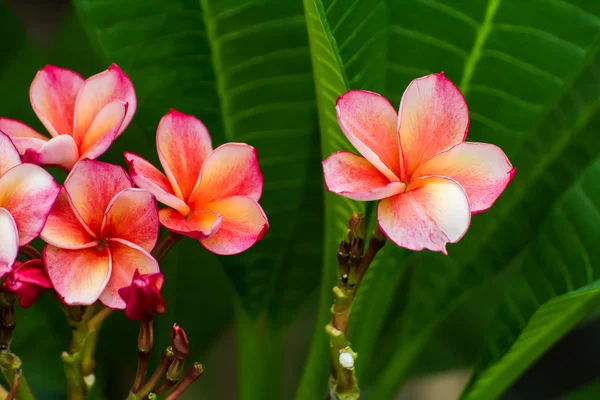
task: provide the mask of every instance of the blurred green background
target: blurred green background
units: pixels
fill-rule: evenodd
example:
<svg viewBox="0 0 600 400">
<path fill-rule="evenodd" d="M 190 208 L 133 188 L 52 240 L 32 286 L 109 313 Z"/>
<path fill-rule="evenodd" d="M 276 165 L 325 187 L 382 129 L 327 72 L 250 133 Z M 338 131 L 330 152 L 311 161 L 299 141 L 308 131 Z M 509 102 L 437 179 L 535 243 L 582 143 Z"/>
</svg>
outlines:
<svg viewBox="0 0 600 400">
<path fill-rule="evenodd" d="M 28 88 L 37 70 L 47 63 L 73 69 L 87 77 L 115 62 L 132 78 L 138 98 L 138 110 L 132 124 L 102 159 L 123 165 L 122 152 L 132 150 L 157 164 L 154 136 L 158 120 L 171 108 L 197 116 L 209 127 L 215 146 L 230 140 L 255 145 L 266 184 L 261 201 L 272 228 L 258 246 L 239 256 L 217 258 L 190 239 L 181 242 L 162 264 L 168 313 L 156 318 L 156 349 L 168 344 L 171 325 L 176 321 L 189 335 L 193 358 L 206 364 L 208 370 L 187 399 L 323 399 L 327 387 L 328 353 L 323 327 L 327 321 L 336 271 L 335 250 L 349 215 L 356 210 L 372 214 L 372 205 L 358 204 L 324 192 L 319 161 L 339 149 L 352 149 L 336 125 L 334 100 L 348 89 L 366 89 L 382 93 L 395 105 L 411 79 L 442 70 L 465 93 L 471 118 L 468 140 L 501 145 L 517 169 L 516 178 L 491 210 L 474 217 L 469 232 L 460 243 L 449 247 L 450 256 L 409 252 L 387 246 L 366 277 L 352 314 L 351 337 L 359 355 L 357 371 L 365 399 L 457 399 L 468 380 L 463 399 L 598 399 L 598 324 L 593 316 L 600 303 L 600 179 L 600 2 L 593 0 L 274 0 L 256 2 L 225 0 L 0 0 L 0 115 L 21 120 L 44 132 L 29 105 Z M 59 355 L 68 343 L 69 330 L 58 307 L 48 294 L 31 309 L 20 313 L 12 349 L 24 359 L 25 373 L 42 399 L 64 398 L 64 380 Z M 123 399 L 134 375 L 137 325 L 116 314 L 104 325 L 98 349 L 97 398 Z M 520 379 L 530 366 L 582 321 L 587 321 L 552 349 Z"/>
</svg>

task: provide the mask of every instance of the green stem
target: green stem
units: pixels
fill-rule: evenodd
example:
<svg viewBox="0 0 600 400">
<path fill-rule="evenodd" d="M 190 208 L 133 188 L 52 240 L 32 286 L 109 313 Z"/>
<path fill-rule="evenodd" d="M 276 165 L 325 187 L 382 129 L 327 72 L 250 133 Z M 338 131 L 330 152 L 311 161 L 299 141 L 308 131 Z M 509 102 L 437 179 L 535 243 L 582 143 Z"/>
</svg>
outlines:
<svg viewBox="0 0 600 400">
<path fill-rule="evenodd" d="M 236 320 L 238 355 L 238 370 L 239 388 L 238 399 L 243 400 L 267 400 L 280 398 L 280 379 L 282 358 L 283 338 L 282 333 L 272 328 L 265 318 L 253 319 L 238 303 L 237 307 Z"/>
<path fill-rule="evenodd" d="M 0 351 L 0 368 L 8 383 L 12 386 L 17 375 L 20 374 L 20 379 L 15 397 L 19 400 L 35 400 L 35 397 L 25 377 L 22 372 L 21 365 L 21 359 L 8 351 Z"/>
</svg>

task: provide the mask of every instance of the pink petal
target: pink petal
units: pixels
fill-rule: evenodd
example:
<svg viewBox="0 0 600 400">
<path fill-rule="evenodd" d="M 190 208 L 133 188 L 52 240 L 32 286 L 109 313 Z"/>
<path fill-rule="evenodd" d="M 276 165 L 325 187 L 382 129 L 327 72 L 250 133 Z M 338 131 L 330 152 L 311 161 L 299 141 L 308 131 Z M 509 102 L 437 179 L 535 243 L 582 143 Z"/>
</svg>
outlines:
<svg viewBox="0 0 600 400">
<path fill-rule="evenodd" d="M 108 307 L 120 309 L 125 308 L 125 303 L 119 295 L 118 290 L 131 284 L 135 271 L 138 270 L 142 274 L 154 273 L 159 272 L 159 266 L 157 261 L 148 253 L 141 248 L 132 243 L 119 239 L 111 240 L 109 245 L 112 262 L 112 271 L 109 282 L 100 296 L 100 301 Z"/>
<path fill-rule="evenodd" d="M 40 236 L 45 242 L 54 246 L 66 249 L 77 249 L 95 247 L 98 243 L 88 232 L 84 227 L 72 205 L 69 196 L 64 188 L 62 188 L 48 216 L 48 218 Z"/>
<path fill-rule="evenodd" d="M 26 245 L 39 235 L 45 223 L 49 213 L 60 191 L 60 187 L 54 180 L 51 175 L 40 167 L 32 164 L 20 164 L 7 171 L 0 179 L 0 206 L 10 212 L 15 221 L 19 234 L 19 246 Z"/>
<path fill-rule="evenodd" d="M 48 138 L 40 134 L 29 126 L 18 121 L 6 118 L 0 118 L 0 132 L 3 132 L 9 136 L 20 154 L 24 154 L 27 148 L 32 148 L 37 151 L 48 141 Z"/>
<path fill-rule="evenodd" d="M 12 266 L 18 255 L 18 242 L 19 238 L 17 228 L 15 222 L 10 214 L 7 210 L 0 208 L 0 278 L 10 271 Z"/>
<path fill-rule="evenodd" d="M 2 288 L 15 294 L 19 300 L 19 305 L 23 308 L 29 308 L 41 294 L 47 289 L 53 288 L 44 270 L 44 265 L 42 260 L 38 259 L 34 259 L 20 264 L 13 268 L 13 271 L 6 278 L 2 284 Z"/>
<path fill-rule="evenodd" d="M 401 170 L 401 157 L 399 149 L 397 128 L 396 128 L 398 117 L 394 107 L 381 95 L 371 92 L 360 90 L 352 90 L 339 97 L 336 106 L 337 116 L 340 127 L 353 146 L 374 166 L 391 181 L 399 181 Z"/>
<path fill-rule="evenodd" d="M 54 166 L 62 168 L 67 171 L 71 169 L 79 159 L 79 152 L 73 138 L 68 135 L 59 135 L 42 144 L 38 149 L 33 146 L 26 149 L 23 156 L 23 162 L 48 166 Z"/>
<path fill-rule="evenodd" d="M 175 195 L 181 199 L 187 200 L 196 185 L 203 164 L 212 149 L 211 139 L 208 131 L 201 121 L 194 117 L 171 109 L 161 120 L 158 127 L 156 137 L 158 153 L 160 161 L 173 188 Z"/>
<path fill-rule="evenodd" d="M 128 104 L 118 100 L 116 100 L 107 104 L 95 117 L 87 132 L 84 135 L 80 147 L 81 158 L 86 158 L 95 159 L 105 152 L 116 138 L 127 112 Z"/>
<path fill-rule="evenodd" d="M 88 159 L 83 159 L 77 163 L 67 178 L 64 185 L 72 201 L 73 206 L 89 229 L 89 231 L 97 235 L 100 233 L 104 216 L 108 206 L 114 197 L 120 192 L 133 186 L 128 176 L 122 167 Z"/>
<path fill-rule="evenodd" d="M 199 181 L 189 202 L 192 209 L 198 209 L 202 204 L 232 196 L 245 196 L 258 201 L 262 193 L 263 183 L 263 178 L 260 171 L 255 148 L 244 143 L 226 143 L 213 151 L 207 158 L 202 168 Z"/>
<path fill-rule="evenodd" d="M 52 66 L 47 66 L 38 72 L 30 88 L 30 100 L 33 108 L 37 116 L 48 130 L 53 137 L 61 134 L 73 135 L 73 122 L 75 105 L 78 94 L 83 85 L 84 80 L 80 75 L 72 71 Z"/>
<path fill-rule="evenodd" d="M 116 64 L 112 64 L 107 70 L 91 77 L 86 80 L 77 98 L 75 109 L 75 122 L 74 135 L 77 143 L 82 143 L 84 137 L 90 128 L 95 118 L 108 103 L 117 100 L 128 104 L 127 112 L 122 124 L 118 129 L 117 136 L 124 131 L 131 121 L 136 110 L 137 102 L 134 88 L 132 83 Z"/>
<path fill-rule="evenodd" d="M 447 255 L 445 246 L 447 242 L 453 243 L 458 241 L 466 232 L 470 223 L 470 213 L 467 195 L 459 184 L 450 179 L 442 177 L 418 178 L 410 184 L 405 193 L 381 200 L 378 205 L 377 214 L 379 225 L 388 238 L 399 246 L 412 250 L 418 251 L 426 248 L 433 251 L 440 251 Z"/>
<path fill-rule="evenodd" d="M 430 75 L 413 80 L 404 93 L 400 105 L 400 115 L 398 121 L 398 126 L 404 162 L 404 170 L 403 178 L 407 179 L 419 165 L 437 153 L 465 140 L 469 123 L 468 110 L 465 100 L 458 88 L 441 73 Z"/>
<path fill-rule="evenodd" d="M 500 195 L 512 178 L 515 170 L 502 150 L 494 145 L 482 143 L 464 142 L 436 155 L 418 167 L 413 174 L 413 179 L 418 177 L 434 175 L 448 177 L 458 182 L 468 194 L 471 212 L 476 213 L 488 209 Z"/>
<path fill-rule="evenodd" d="M 156 198 L 160 202 L 170 207 L 175 209 L 185 216 L 191 211 L 186 203 L 177 197 L 175 195 L 168 178 L 146 160 L 135 154 L 131 153 L 125 153 L 125 157 L 128 167 L 129 172 L 134 182 L 138 187 L 150 191 Z"/>
<path fill-rule="evenodd" d="M 93 303 L 97 300 L 107 284 L 111 274 L 111 259 L 107 247 L 70 250 L 47 245 L 44 251 L 44 259 L 48 276 L 52 284 L 64 303 L 71 305 L 88 305 Z"/>
<path fill-rule="evenodd" d="M 193 211 L 185 217 L 173 209 L 166 208 L 159 211 L 160 221 L 165 227 L 171 231 L 190 237 L 197 240 L 202 240 L 212 236 L 220 228 L 222 223 L 222 219 L 220 215 L 214 212 L 206 211 Z"/>
<path fill-rule="evenodd" d="M 146 190 L 130 188 L 124 190 L 115 196 L 107 208 L 104 219 L 102 231 L 102 237 L 123 239 L 138 245 L 146 251 L 151 251 L 155 245 L 158 237 L 159 227 L 158 211 L 156 202 L 152 194 Z"/>
<path fill-rule="evenodd" d="M 323 167 L 325 179 L 325 183 L 327 190 L 354 200 L 365 201 L 379 200 L 403 192 L 406 186 L 403 182 L 392 182 L 369 162 L 364 158 L 345 151 L 339 151 L 328 157 L 323 163 Z"/>
<path fill-rule="evenodd" d="M 19 153 L 11 140 L 7 135 L 0 131 L 0 177 L 6 173 L 10 169 L 17 165 L 21 164 L 21 159 Z"/>
<path fill-rule="evenodd" d="M 267 231 L 269 226 L 267 219 L 261 207 L 255 200 L 248 197 L 238 196 L 234 196 L 210 203 L 205 206 L 205 210 L 217 213 L 223 218 L 221 226 L 217 232 L 209 238 L 201 241 L 202 245 L 211 252 L 222 255 L 230 255 L 239 253 L 249 248 L 262 238 Z"/>
</svg>

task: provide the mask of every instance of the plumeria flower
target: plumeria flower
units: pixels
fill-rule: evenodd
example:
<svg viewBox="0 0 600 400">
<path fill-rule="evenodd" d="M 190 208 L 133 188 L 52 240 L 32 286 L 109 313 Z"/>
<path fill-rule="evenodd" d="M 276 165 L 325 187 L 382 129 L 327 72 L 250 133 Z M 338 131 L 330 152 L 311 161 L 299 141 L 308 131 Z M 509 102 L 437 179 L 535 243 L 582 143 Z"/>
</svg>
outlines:
<svg viewBox="0 0 600 400">
<path fill-rule="evenodd" d="M 136 110 L 136 98 L 133 86 L 129 78 L 114 64 L 105 71 L 85 80 L 78 74 L 72 71 L 48 65 L 38 72 L 30 87 L 30 100 L 34 111 L 51 136 L 51 138 L 42 135 L 23 123 L 7 118 L 0 118 L 0 129 L 10 136 L 23 157 L 23 161 L 36 164 L 58 166 L 69 171 L 78 160 L 85 158 L 95 159 L 104 153 L 129 124 Z"/>
<path fill-rule="evenodd" d="M 237 143 L 227 143 L 213 150 L 210 136 L 205 126 L 195 117 L 172 110 L 159 122 L 156 139 L 159 158 L 166 176 L 144 159 L 132 153 L 125 154 L 130 173 L 137 186 L 149 190 L 157 199 L 169 207 L 159 211 L 160 222 L 171 231 L 197 239 L 207 249 L 219 255 L 237 254 L 249 248 L 262 237 L 268 228 L 268 221 L 258 202 L 262 192 L 263 180 L 258 164 L 255 149 L 247 144 Z"/>
<path fill-rule="evenodd" d="M 131 284 L 118 290 L 120 296 L 126 304 L 125 313 L 129 319 L 142 322 L 153 320 L 154 314 L 163 314 L 166 310 L 166 306 L 163 298 L 160 292 L 164 282 L 164 277 L 162 273 L 142 274 L 136 269 Z"/>
<path fill-rule="evenodd" d="M 366 201 L 379 200 L 377 215 L 379 226 L 389 239 L 398 245 L 413 250 L 429 249 L 446 253 L 446 242 L 455 243 L 465 234 L 469 226 L 471 215 L 489 209 L 513 177 L 515 170 L 501 149 L 491 144 L 465 142 L 469 121 L 467 105 L 458 88 L 441 73 L 414 79 L 404 93 L 400 105 L 399 115 L 385 98 L 375 93 L 357 90 L 348 92 L 338 99 L 336 110 L 341 130 L 363 157 L 344 151 L 336 152 L 323 162 L 325 181 L 328 190 L 352 199 Z"/>
<path fill-rule="evenodd" d="M 14 293 L 19 300 L 19 303 L 22 308 L 29 308 L 44 291 L 53 288 L 45 273 L 43 261 L 39 259 L 34 259 L 23 263 L 19 261 L 15 262 L 11 270 L 6 276 L 1 285 L 3 291 Z"/>
<path fill-rule="evenodd" d="M 26 245 L 39 235 L 45 223 L 51 208 L 59 193 L 60 187 L 53 179 L 51 175 L 40 167 L 32 164 L 22 164 L 17 150 L 8 136 L 0 131 L 0 277 L 10 272 L 16 259 L 19 247 Z"/>
<path fill-rule="evenodd" d="M 123 309 L 126 305 L 119 295 L 118 290 L 131 284 L 136 268 L 143 274 L 159 272 L 158 262 L 149 254 L 156 242 L 159 228 L 156 201 L 149 192 L 135 188 L 123 168 L 102 162 L 85 159 L 78 162 L 68 176 L 41 234 L 41 238 L 48 244 L 44 250 L 44 259 L 48 275 L 57 292 L 66 304 L 89 305 L 99 299 L 107 307 Z"/>
</svg>

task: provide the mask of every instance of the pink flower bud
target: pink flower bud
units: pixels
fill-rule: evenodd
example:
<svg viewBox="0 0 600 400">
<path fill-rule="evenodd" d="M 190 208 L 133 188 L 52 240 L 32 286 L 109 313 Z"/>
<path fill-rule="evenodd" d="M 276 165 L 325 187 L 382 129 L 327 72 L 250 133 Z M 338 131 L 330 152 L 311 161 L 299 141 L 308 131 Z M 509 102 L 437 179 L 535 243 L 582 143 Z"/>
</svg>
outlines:
<svg viewBox="0 0 600 400">
<path fill-rule="evenodd" d="M 164 300 L 160 292 L 164 281 L 164 277 L 161 273 L 141 274 L 136 269 L 131 285 L 122 288 L 118 290 L 120 296 L 126 304 L 125 311 L 126 316 L 130 319 L 138 321 L 149 321 L 153 319 L 153 313 L 161 314 L 165 312 L 166 308 Z"/>
<path fill-rule="evenodd" d="M 43 291 L 52 287 L 45 273 L 42 260 L 36 259 L 24 263 L 16 262 L 10 272 L 6 273 L 6 278 L 2 283 L 2 290 L 14 293 L 19 300 L 21 307 L 26 308 L 30 307 L 43 292 Z"/>
<path fill-rule="evenodd" d="M 189 353 L 188 340 L 184 330 L 176 324 L 174 324 L 171 337 L 172 347 L 175 357 L 175 359 L 184 360 L 188 357 Z"/>
</svg>

